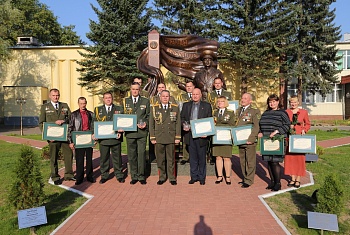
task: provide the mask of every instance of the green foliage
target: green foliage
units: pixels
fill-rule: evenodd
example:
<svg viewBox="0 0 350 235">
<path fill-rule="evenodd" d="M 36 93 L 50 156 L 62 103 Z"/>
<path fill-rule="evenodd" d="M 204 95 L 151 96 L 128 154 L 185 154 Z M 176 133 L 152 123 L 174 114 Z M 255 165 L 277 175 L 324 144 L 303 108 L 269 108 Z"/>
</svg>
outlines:
<svg viewBox="0 0 350 235">
<path fill-rule="evenodd" d="M 324 154 L 324 148 L 320 146 L 317 145 L 316 148 L 316 153 L 319 157 L 320 156 Z"/>
<path fill-rule="evenodd" d="M 315 210 L 317 212 L 335 214 L 340 215 L 343 209 L 344 203 L 344 196 L 343 187 L 341 182 L 339 178 L 336 174 L 331 174 L 327 175 L 323 184 L 317 193 L 317 200 L 318 202 Z"/>
<path fill-rule="evenodd" d="M 94 46 L 84 48 L 88 52 L 79 52 L 85 59 L 77 63 L 82 67 L 76 70 L 80 72 L 81 85 L 93 92 L 98 93 L 103 92 L 107 90 L 124 92 L 129 90 L 130 82 L 135 77 L 146 77 L 139 72 L 136 66 L 136 61 L 143 49 L 147 47 L 147 36 L 152 27 L 149 14 L 145 10 L 148 0 L 133 0 L 135 1 L 123 0 L 114 1 L 98 0 L 100 7 L 91 6 L 98 17 L 98 21 L 90 21 L 90 31 L 86 36 L 93 42 Z"/>
<path fill-rule="evenodd" d="M 40 170 L 40 166 L 37 157 L 30 146 L 24 145 L 21 148 L 21 155 L 15 168 L 15 172 L 17 177 L 15 181 L 12 186 L 9 196 L 9 198 L 13 206 L 17 209 L 26 209 L 41 206 L 43 202 L 44 198 L 44 194 L 43 189 L 44 185 Z"/>
</svg>

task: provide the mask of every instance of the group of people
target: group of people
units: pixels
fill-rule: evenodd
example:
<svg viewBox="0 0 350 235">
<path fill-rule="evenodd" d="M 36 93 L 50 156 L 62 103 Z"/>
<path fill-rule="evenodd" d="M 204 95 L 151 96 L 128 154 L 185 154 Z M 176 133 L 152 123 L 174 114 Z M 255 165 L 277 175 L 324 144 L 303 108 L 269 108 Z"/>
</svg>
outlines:
<svg viewBox="0 0 350 235">
<path fill-rule="evenodd" d="M 146 146 L 148 138 L 153 147 L 159 172 L 158 186 L 164 184 L 168 179 L 171 185 L 177 185 L 175 164 L 175 145 L 179 144 L 182 140 L 184 148 L 181 164 L 190 163 L 190 184 L 198 183 L 205 186 L 207 158 L 209 154 L 215 158 L 217 177 L 215 183 L 219 184 L 225 180 L 227 185 L 231 184 L 232 161 L 232 145 L 212 145 L 210 136 L 203 136 L 199 138 L 193 138 L 190 121 L 203 118 L 213 117 L 217 126 L 235 126 L 252 125 L 252 129 L 247 142 L 239 146 L 240 165 L 243 177 L 239 183 L 242 188 L 249 188 L 254 182 L 256 167 L 256 148 L 258 137 L 266 136 L 271 138 L 275 136 L 282 136 L 287 147 L 287 139 L 290 133 L 304 134 L 310 129 L 310 124 L 306 110 L 298 108 L 299 103 L 297 97 L 293 96 L 289 100 L 290 108 L 286 110 L 282 109 L 277 95 L 270 95 L 267 100 L 267 110 L 261 115 L 260 111 L 252 106 L 253 99 L 251 94 L 245 93 L 241 96 L 239 108 L 235 112 L 228 109 L 231 93 L 223 89 L 223 80 L 217 76 L 213 81 L 213 90 L 207 94 L 206 100 L 203 99 L 201 89 L 195 87 L 192 81 L 186 82 L 186 92 L 178 96 L 178 101 L 172 96 L 163 83 L 158 84 L 158 94 L 150 98 L 142 95 L 141 79 L 135 78 L 130 87 L 130 94 L 122 100 L 121 106 L 113 104 L 113 96 L 111 92 L 103 93 L 103 105 L 94 108 L 93 112 L 86 109 L 87 102 L 85 97 L 78 97 L 78 103 L 79 109 L 71 112 L 67 104 L 59 102 L 60 94 L 58 89 L 51 89 L 49 94 L 50 102 L 42 105 L 39 122 L 41 126 L 45 122 L 54 122 L 59 125 L 68 124 L 68 142 L 49 141 L 51 168 L 51 178 L 56 186 L 62 183 L 58 171 L 58 152 L 62 148 L 65 166 L 64 180 L 73 180 L 77 186 L 84 181 L 84 158 L 86 158 L 86 180 L 92 183 L 97 182 L 93 176 L 92 155 L 93 151 L 92 147 L 84 148 L 75 148 L 72 138 L 72 131 L 94 131 L 94 121 L 113 121 L 113 114 L 135 114 L 137 118 L 137 131 L 129 131 L 117 130 L 117 138 L 101 139 L 92 138 L 99 143 L 101 179 L 98 183 L 103 184 L 109 179 L 110 163 L 110 157 L 113 164 L 114 174 L 118 182 L 124 183 L 126 176 L 124 172 L 121 154 L 121 144 L 126 138 L 128 160 L 130 167 L 131 184 L 147 184 L 145 172 L 146 164 Z M 286 155 L 261 156 L 268 162 L 268 170 L 271 181 L 267 189 L 276 191 L 281 189 L 281 169 L 280 162 L 285 161 L 285 174 L 291 175 L 291 180 L 287 186 L 300 187 L 300 177 L 305 175 L 305 156 L 287 152 Z M 76 176 L 74 176 L 72 168 L 73 150 L 76 158 Z"/>
</svg>

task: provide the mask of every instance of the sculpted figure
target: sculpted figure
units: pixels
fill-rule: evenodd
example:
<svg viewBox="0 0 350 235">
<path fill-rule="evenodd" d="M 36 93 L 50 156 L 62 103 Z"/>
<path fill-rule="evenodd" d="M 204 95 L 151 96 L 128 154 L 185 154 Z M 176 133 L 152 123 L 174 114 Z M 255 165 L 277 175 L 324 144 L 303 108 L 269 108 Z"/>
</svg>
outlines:
<svg viewBox="0 0 350 235">
<path fill-rule="evenodd" d="M 224 82 L 223 75 L 222 72 L 213 66 L 213 61 L 216 61 L 217 58 L 215 54 L 212 50 L 204 50 L 201 54 L 200 60 L 201 59 L 202 60 L 204 68 L 203 68 L 196 73 L 193 81 L 195 86 L 195 87 L 199 88 L 202 92 L 203 100 L 206 100 L 207 96 L 207 94 L 211 92 L 213 88 L 214 79 L 219 77 Z M 225 83 L 224 83 L 222 88 L 226 89 L 226 87 Z"/>
</svg>

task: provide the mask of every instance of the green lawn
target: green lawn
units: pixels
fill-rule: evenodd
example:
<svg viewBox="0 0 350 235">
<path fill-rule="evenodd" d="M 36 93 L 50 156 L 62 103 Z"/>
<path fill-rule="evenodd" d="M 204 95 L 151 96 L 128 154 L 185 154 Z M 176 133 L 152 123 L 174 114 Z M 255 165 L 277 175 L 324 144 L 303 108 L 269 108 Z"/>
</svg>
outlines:
<svg viewBox="0 0 350 235">
<path fill-rule="evenodd" d="M 1 180 L 0 189 L 0 234 L 21 234 L 25 235 L 29 234 L 29 229 L 18 229 L 17 211 L 11 206 L 7 194 L 16 176 L 13 171 L 15 165 L 17 160 L 20 155 L 20 149 L 19 145 L 0 141 L 0 146 L 2 151 L 0 151 L 0 176 Z M 41 172 L 45 185 L 44 189 L 46 197 L 45 204 L 48 222 L 48 224 L 37 227 L 37 234 L 49 234 L 85 202 L 86 199 L 77 194 L 60 188 L 47 183 L 49 177 L 50 171 L 49 161 L 41 160 Z M 40 150 L 34 149 L 35 154 L 40 154 Z"/>
<path fill-rule="evenodd" d="M 338 217 L 339 227 L 339 233 L 324 232 L 324 234 L 350 234 L 350 168 L 349 159 L 350 145 L 346 145 L 341 147 L 326 149 L 324 155 L 320 156 L 318 162 L 314 163 L 307 163 L 307 169 L 313 173 L 315 184 L 316 185 L 285 193 L 272 197 L 266 199 L 267 202 L 293 235 L 296 234 L 307 235 L 320 234 L 320 230 L 307 229 L 307 211 L 313 211 L 312 203 L 316 203 L 311 198 L 312 193 L 322 185 L 326 176 L 330 173 L 336 173 L 342 181 L 345 198 L 345 207 L 343 213 Z"/>
</svg>

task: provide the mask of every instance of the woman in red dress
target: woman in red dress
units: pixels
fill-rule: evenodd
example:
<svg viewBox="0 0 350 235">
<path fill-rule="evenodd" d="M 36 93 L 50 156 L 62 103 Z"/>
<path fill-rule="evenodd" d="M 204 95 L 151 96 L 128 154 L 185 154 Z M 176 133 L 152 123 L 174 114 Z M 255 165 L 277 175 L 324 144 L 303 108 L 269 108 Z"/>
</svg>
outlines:
<svg viewBox="0 0 350 235">
<path fill-rule="evenodd" d="M 310 123 L 307 111 L 298 107 L 299 103 L 297 96 L 291 96 L 289 100 L 290 108 L 286 110 L 287 113 L 291 122 L 291 126 L 292 134 L 298 134 L 305 135 L 310 128 Z M 288 186 L 293 187 L 300 188 L 300 180 L 301 176 L 305 176 L 306 172 L 305 159 L 305 155 L 299 154 L 287 153 L 285 156 L 285 172 L 284 170 L 285 175 L 291 175 L 291 180 L 288 184 Z"/>
</svg>

